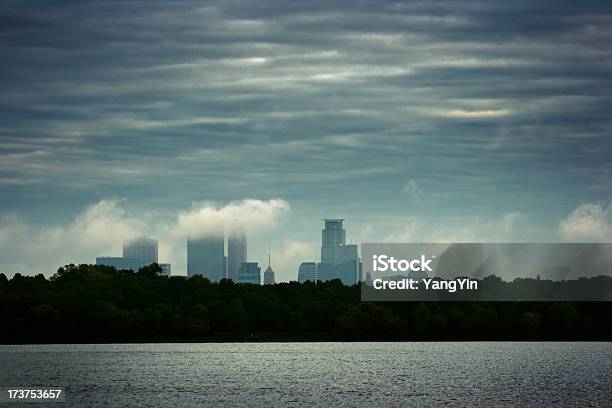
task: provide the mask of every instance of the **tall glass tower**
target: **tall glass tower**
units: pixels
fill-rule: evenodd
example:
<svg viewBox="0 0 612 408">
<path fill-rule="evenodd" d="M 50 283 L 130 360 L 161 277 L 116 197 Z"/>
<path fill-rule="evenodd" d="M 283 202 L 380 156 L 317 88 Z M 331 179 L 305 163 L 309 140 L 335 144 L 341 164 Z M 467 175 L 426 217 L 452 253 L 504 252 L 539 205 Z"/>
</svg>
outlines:
<svg viewBox="0 0 612 408">
<path fill-rule="evenodd" d="M 140 267 L 149 265 L 153 263 L 158 263 L 158 242 L 156 239 L 152 239 L 142 236 L 124 242 L 123 247 L 123 258 L 131 259 L 136 264 Z"/>
<path fill-rule="evenodd" d="M 228 278 L 237 283 L 239 279 L 239 270 L 242 264 L 247 262 L 247 240 L 244 231 L 235 231 L 229 233 L 228 240 L 228 262 L 227 266 L 228 270 Z"/>
<path fill-rule="evenodd" d="M 187 245 L 187 271 L 188 277 L 199 275 L 206 277 L 213 282 L 217 282 L 225 277 L 224 237 L 221 235 L 219 236 L 211 236 L 199 238 L 188 238 Z"/>
<path fill-rule="evenodd" d="M 335 279 L 340 279 L 344 284 L 351 285 L 356 283 L 359 278 L 359 262 L 357 245 L 350 244 L 346 245 L 346 232 L 343 228 L 343 219 L 324 219 L 325 227 L 322 231 L 321 262 L 317 266 L 317 279 L 323 281 Z"/>
<path fill-rule="evenodd" d="M 343 219 L 324 219 L 325 227 L 322 231 L 321 262 L 322 263 L 327 263 L 332 264 L 337 263 L 336 256 L 338 247 L 346 243 L 346 232 L 343 228 Z"/>
</svg>

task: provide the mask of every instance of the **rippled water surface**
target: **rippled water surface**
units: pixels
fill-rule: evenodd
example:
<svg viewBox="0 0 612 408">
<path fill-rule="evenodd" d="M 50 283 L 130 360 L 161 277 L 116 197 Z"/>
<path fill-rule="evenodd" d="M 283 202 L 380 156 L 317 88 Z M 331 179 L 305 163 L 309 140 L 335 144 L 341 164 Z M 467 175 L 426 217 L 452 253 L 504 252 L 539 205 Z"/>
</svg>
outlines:
<svg viewBox="0 0 612 408">
<path fill-rule="evenodd" d="M 283 406 L 326 406 L 331 405 L 358 406 L 571 406 L 612 406 L 612 343 L 238 343 L 240 344 L 144 344 L 0 346 L 0 386 L 66 386 L 66 402 L 54 406 Z M 26 406 L 40 407 L 40 403 Z"/>
</svg>

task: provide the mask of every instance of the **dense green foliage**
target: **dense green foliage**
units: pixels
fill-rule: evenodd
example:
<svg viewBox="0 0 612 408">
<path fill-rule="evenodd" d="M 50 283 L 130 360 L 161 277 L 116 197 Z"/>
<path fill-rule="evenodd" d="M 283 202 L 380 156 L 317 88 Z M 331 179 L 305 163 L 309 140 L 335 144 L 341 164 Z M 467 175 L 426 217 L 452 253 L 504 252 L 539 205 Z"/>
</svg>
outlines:
<svg viewBox="0 0 612 408">
<path fill-rule="evenodd" d="M 111 267 L 87 265 L 61 267 L 50 280 L 42 276 L 26 277 L 17 274 L 10 280 L 0 273 L 0 318 L 2 322 L 0 342 L 85 342 L 271 340 L 606 340 L 612 340 L 612 302 L 393 302 L 377 303 L 360 301 L 360 288 L 344 286 L 338 281 L 313 284 L 283 283 L 265 286 L 237 284 L 225 280 L 215 285 L 204 278 L 160 277 L 156 266 L 147 267 L 138 272 L 118 271 Z"/>
</svg>

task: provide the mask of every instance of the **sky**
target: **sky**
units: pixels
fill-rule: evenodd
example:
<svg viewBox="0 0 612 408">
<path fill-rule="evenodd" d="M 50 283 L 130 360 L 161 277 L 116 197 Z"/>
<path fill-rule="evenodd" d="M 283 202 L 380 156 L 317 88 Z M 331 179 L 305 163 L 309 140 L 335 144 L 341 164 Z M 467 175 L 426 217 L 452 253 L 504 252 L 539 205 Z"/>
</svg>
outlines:
<svg viewBox="0 0 612 408">
<path fill-rule="evenodd" d="M 612 4 L 608 1 L 473 1 L 359 2 L 189 1 L 52 1 L 4 0 L 0 9 L 0 272 L 51 275 L 63 263 L 94 263 L 96 255 L 120 255 L 122 240 L 142 233 L 160 239 L 160 262 L 172 262 L 175 274 L 186 273 L 186 236 L 193 228 L 206 230 L 223 223 L 247 223 L 249 258 L 266 266 L 268 241 L 272 250 L 272 265 L 281 281 L 295 280 L 300 261 L 318 261 L 323 218 L 343 217 L 350 242 L 505 242 L 612 241 L 612 116 Z"/>
</svg>

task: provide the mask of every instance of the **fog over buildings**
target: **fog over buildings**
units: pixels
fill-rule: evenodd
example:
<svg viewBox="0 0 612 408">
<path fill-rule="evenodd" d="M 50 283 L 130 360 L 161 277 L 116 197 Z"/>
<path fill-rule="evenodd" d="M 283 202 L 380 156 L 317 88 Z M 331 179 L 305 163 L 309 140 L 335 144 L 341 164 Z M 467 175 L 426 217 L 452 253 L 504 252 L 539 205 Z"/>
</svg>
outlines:
<svg viewBox="0 0 612 408">
<path fill-rule="evenodd" d="M 244 230 L 238 231 L 231 231 L 228 237 L 228 243 L 227 252 L 228 260 L 227 264 L 228 269 L 227 274 L 228 279 L 235 281 L 239 281 L 239 271 L 243 263 L 247 262 L 247 242 Z"/>
<path fill-rule="evenodd" d="M 96 265 L 114 266 L 117 270 L 132 270 L 136 272 L 142 267 L 157 263 L 162 269 L 161 275 L 171 276 L 171 264 L 167 263 L 159 263 L 158 256 L 158 240 L 142 236 L 130 239 L 123 242 L 123 257 L 106 256 L 96 257 Z"/>
<path fill-rule="evenodd" d="M 204 276 L 213 282 L 217 282 L 226 277 L 226 258 L 224 254 L 224 238 L 222 234 L 220 235 L 214 235 L 198 238 L 187 238 L 187 276 L 192 277 L 196 275 Z"/>
<path fill-rule="evenodd" d="M 247 252 L 247 235 L 242 227 L 234 227 L 229 233 L 227 239 L 227 255 L 225 255 L 225 237 L 222 227 L 215 233 L 211 233 L 200 238 L 188 237 L 187 246 L 187 263 L 188 277 L 199 275 L 207 278 L 212 282 L 218 282 L 222 279 L 227 279 L 237 283 L 262 284 L 261 268 L 257 262 L 248 261 Z M 270 280 L 269 273 L 267 269 L 265 275 Z"/>
<path fill-rule="evenodd" d="M 124 242 L 123 247 L 123 257 L 126 258 L 136 259 L 141 265 L 149 265 L 153 263 L 158 263 L 158 242 L 156 239 L 152 239 L 142 236 Z"/>
</svg>

